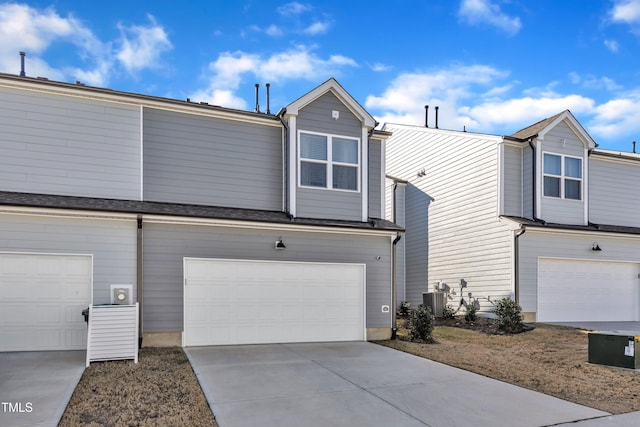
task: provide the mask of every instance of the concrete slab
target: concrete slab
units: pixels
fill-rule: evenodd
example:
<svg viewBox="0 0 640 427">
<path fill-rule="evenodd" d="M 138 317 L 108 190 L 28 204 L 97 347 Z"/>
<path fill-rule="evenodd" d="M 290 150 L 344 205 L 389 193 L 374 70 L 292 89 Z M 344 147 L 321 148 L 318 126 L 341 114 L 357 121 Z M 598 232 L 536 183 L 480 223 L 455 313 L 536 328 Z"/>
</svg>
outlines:
<svg viewBox="0 0 640 427">
<path fill-rule="evenodd" d="M 70 398 L 81 377 L 85 367 L 85 351 L 50 351 L 48 352 L 22 352 L 0 353 L 0 425 L 4 427 L 41 426 L 57 426 L 59 421 L 62 416 Z"/>
<path fill-rule="evenodd" d="M 203 347 L 185 349 L 212 409 L 221 427 L 241 427 L 258 425 L 299 426 L 345 426 L 352 427 L 376 425 L 415 426 L 456 426 L 479 425 L 506 426 L 543 426 L 607 416 L 611 414 L 568 402 L 374 344 L 365 342 L 343 343 L 283 344 L 251 346 Z"/>
<path fill-rule="evenodd" d="M 640 322 L 634 321 L 610 321 L 608 322 L 548 322 L 551 324 L 576 328 L 591 331 L 621 332 L 629 332 L 634 335 L 640 335 Z"/>
</svg>

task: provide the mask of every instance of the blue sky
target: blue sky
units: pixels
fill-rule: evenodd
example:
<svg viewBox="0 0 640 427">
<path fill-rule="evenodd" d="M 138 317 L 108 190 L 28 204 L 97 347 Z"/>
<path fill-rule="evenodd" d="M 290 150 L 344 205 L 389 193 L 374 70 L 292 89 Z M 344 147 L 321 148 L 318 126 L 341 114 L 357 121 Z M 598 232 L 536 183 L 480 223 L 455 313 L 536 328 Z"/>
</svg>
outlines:
<svg viewBox="0 0 640 427">
<path fill-rule="evenodd" d="M 267 0 L 133 1 L 111 0 L 107 2 L 56 0 L 50 1 L 0 2 L 0 72 L 20 73 L 20 50 L 27 52 L 26 71 L 28 75 L 171 98 L 186 99 L 253 111 L 255 83 L 271 82 L 271 111 L 277 110 L 333 76 L 380 122 L 424 124 L 424 105 L 439 106 L 439 123 L 442 128 L 506 135 L 569 108 L 602 148 L 630 151 L 632 140 L 640 140 L 640 0 L 465 0 L 271 1 Z M 264 88 L 260 102 L 264 111 Z M 429 124 L 434 125 L 432 108 Z"/>
</svg>

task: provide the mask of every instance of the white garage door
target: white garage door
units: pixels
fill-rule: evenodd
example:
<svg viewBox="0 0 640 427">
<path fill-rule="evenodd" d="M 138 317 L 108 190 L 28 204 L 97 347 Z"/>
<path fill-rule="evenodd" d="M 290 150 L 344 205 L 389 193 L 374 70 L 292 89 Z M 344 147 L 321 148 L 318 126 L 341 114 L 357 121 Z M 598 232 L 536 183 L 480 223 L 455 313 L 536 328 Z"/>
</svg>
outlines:
<svg viewBox="0 0 640 427">
<path fill-rule="evenodd" d="M 364 300 L 365 266 L 360 264 L 335 264 L 205 259 L 186 258 L 184 263 L 185 285 L 184 330 L 183 345 L 188 346 L 300 342 L 343 341 L 364 340 Z"/>
<path fill-rule="evenodd" d="M 92 256 L 27 254 L 14 254 L 0 253 L 0 351 L 72 350 L 86 348 L 87 327 L 81 313 L 90 304 L 92 277 Z"/>
<path fill-rule="evenodd" d="M 632 263 L 560 260 L 554 259 L 540 259 L 538 263 L 538 321 L 635 321 L 639 320 L 640 279 L 639 281 L 640 265 Z"/>
</svg>

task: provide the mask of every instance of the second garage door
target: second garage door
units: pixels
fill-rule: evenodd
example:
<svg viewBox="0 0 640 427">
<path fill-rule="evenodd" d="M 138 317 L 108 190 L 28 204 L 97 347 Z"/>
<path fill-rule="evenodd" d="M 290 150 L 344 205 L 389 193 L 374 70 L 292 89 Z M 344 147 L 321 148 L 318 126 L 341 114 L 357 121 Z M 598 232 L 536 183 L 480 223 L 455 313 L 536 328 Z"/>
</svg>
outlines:
<svg viewBox="0 0 640 427">
<path fill-rule="evenodd" d="M 640 279 L 639 281 L 640 266 L 635 263 L 629 263 L 567 260 L 563 259 L 539 259 L 538 264 L 538 307 L 537 320 L 543 322 L 586 321 L 639 321 Z"/>
<path fill-rule="evenodd" d="M 257 261 L 186 258 L 184 262 L 185 291 L 184 298 L 184 331 L 183 342 L 184 346 L 244 344 L 364 340 L 365 264 L 337 264 L 293 262 Z"/>
</svg>

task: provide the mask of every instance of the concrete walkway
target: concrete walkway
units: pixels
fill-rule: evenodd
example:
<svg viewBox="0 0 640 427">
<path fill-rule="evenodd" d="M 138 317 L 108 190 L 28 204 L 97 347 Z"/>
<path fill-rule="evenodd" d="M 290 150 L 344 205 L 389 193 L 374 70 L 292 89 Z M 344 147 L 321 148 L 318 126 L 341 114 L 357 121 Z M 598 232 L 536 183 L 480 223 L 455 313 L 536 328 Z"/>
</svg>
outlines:
<svg viewBox="0 0 640 427">
<path fill-rule="evenodd" d="M 57 426 L 72 395 L 85 369 L 85 351 L 50 351 L 46 352 L 22 352 L 0 353 L 0 427 L 23 427 Z"/>
<path fill-rule="evenodd" d="M 197 347 L 185 349 L 211 407 L 221 427 L 245 427 L 258 425 L 319 427 L 334 426 L 356 427 L 377 425 L 408 426 L 545 426 L 604 417 L 609 414 L 418 357 L 366 342 L 318 343 L 239 346 Z"/>
</svg>

